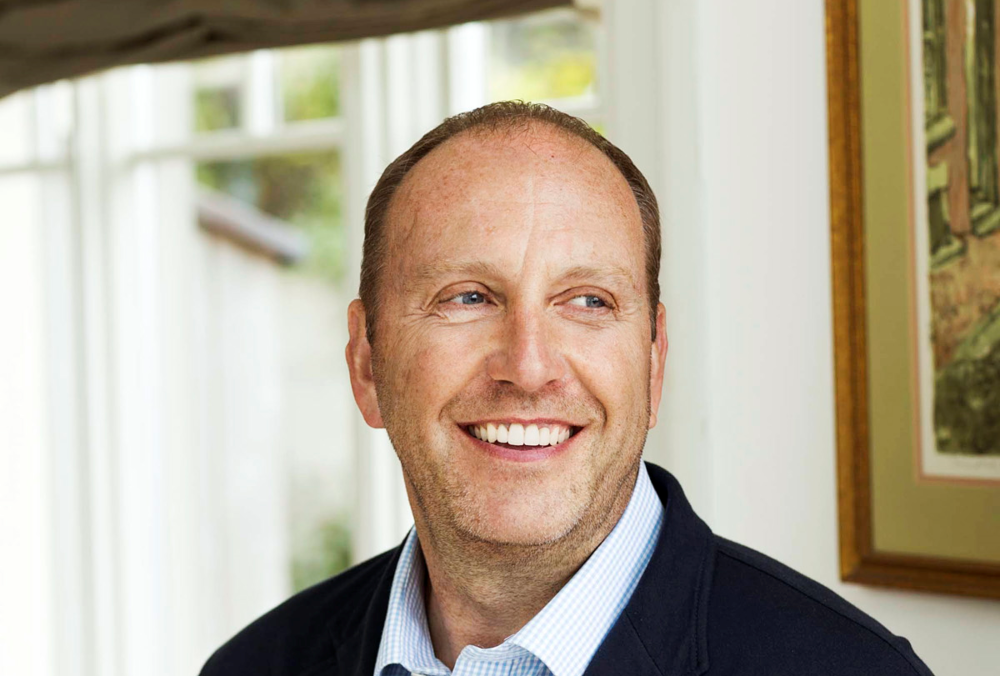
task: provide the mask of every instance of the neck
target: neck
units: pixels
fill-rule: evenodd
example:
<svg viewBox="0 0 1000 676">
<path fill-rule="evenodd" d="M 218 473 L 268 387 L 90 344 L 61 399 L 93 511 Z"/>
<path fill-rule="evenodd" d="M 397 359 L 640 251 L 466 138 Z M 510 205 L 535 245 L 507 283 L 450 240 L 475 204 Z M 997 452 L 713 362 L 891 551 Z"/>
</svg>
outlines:
<svg viewBox="0 0 1000 676">
<path fill-rule="evenodd" d="M 584 518 L 570 535 L 556 542 L 543 545 L 516 545 L 489 543 L 427 528 L 427 520 L 415 513 L 416 525 L 427 570 L 425 585 L 425 604 L 429 628 L 436 656 L 451 670 L 464 646 L 494 647 L 519 630 L 539 612 L 573 576 L 617 524 L 631 497 L 634 475 L 601 518 Z"/>
</svg>

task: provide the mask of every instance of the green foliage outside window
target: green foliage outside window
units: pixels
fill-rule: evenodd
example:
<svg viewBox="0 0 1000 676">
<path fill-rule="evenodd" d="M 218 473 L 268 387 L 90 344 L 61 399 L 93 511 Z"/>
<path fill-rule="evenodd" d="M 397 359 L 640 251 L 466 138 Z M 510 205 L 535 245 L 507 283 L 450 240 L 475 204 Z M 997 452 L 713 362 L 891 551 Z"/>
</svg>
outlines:
<svg viewBox="0 0 1000 676">
<path fill-rule="evenodd" d="M 299 153 L 218 162 L 200 163 L 197 167 L 197 178 L 199 183 L 253 205 L 265 213 L 288 222 L 306 232 L 310 245 L 308 257 L 300 266 L 300 270 L 337 282 L 343 277 L 345 265 L 346 237 L 341 217 L 342 190 L 340 156 L 334 151 Z"/>
<path fill-rule="evenodd" d="M 335 47 L 325 46 L 310 46 L 299 48 L 281 50 L 280 55 L 280 77 L 284 118 L 287 122 L 336 117 L 340 112 L 339 70 L 340 66 L 339 53 Z"/>
<path fill-rule="evenodd" d="M 246 73 L 246 58 L 243 54 L 230 56 L 212 57 L 194 62 L 192 70 L 194 89 L 194 130 L 200 133 L 239 128 L 243 123 L 242 115 L 244 78 Z"/>
<path fill-rule="evenodd" d="M 240 124 L 239 90 L 235 88 L 214 88 L 197 90 L 195 94 L 195 117 L 194 124 L 196 132 L 205 132 L 226 129 L 237 128 Z"/>
<path fill-rule="evenodd" d="M 351 534 L 349 519 L 344 514 L 319 523 L 308 533 L 294 539 L 296 544 L 292 559 L 292 578 L 294 591 L 299 591 L 330 577 L 348 568 L 352 559 Z"/>
<path fill-rule="evenodd" d="M 576 97 L 592 93 L 597 79 L 596 26 L 571 14 L 540 23 L 537 19 L 505 21 L 494 24 L 491 36 L 490 96 L 495 100 L 518 98 L 528 100 L 551 99 Z"/>
</svg>

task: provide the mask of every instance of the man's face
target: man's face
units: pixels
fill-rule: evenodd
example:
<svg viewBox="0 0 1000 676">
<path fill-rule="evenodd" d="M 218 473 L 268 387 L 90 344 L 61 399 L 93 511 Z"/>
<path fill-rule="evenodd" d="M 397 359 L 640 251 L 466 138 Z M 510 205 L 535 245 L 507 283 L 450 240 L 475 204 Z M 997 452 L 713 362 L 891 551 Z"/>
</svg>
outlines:
<svg viewBox="0 0 1000 676">
<path fill-rule="evenodd" d="M 356 397 L 370 425 L 384 424 L 401 461 L 413 509 L 432 529 L 483 542 L 530 545 L 553 543 L 603 519 L 623 489 L 627 492 L 659 401 L 666 344 L 662 305 L 658 313 L 658 341 L 652 342 L 640 214 L 628 185 L 612 163 L 595 147 L 552 128 L 536 124 L 526 131 L 496 135 L 462 133 L 435 149 L 412 170 L 398 190 L 387 218 L 389 254 L 380 281 L 381 307 L 368 369 L 360 301 L 352 304 L 350 357 Z"/>
</svg>

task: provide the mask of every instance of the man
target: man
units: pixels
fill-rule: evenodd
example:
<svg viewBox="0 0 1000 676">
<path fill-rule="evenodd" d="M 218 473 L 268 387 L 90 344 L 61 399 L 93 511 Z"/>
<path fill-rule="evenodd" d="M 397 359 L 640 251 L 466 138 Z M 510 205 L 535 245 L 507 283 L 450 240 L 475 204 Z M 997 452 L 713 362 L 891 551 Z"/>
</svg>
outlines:
<svg viewBox="0 0 1000 676">
<path fill-rule="evenodd" d="M 204 676 L 259 674 L 315 675 L 482 674 L 930 674 L 906 643 L 830 591 L 761 554 L 715 536 L 691 510 L 677 481 L 663 469 L 640 462 L 646 433 L 656 422 L 667 349 L 664 306 L 659 302 L 660 233 L 656 199 L 629 158 L 579 120 L 540 105 L 506 101 L 448 119 L 391 164 L 376 185 L 367 207 L 360 298 L 350 305 L 347 355 L 355 399 L 369 426 L 386 428 L 402 466 L 416 526 L 401 546 L 299 594 L 237 635 L 208 661 Z"/>
</svg>

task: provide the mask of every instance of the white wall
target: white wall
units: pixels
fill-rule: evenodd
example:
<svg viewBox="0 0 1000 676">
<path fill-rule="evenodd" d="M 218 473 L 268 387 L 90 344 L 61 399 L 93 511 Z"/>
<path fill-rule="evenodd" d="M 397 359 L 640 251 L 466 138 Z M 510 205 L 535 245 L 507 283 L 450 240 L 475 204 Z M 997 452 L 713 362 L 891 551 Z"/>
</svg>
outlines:
<svg viewBox="0 0 1000 676">
<path fill-rule="evenodd" d="M 758 549 L 826 584 L 910 642 L 936 674 L 990 674 L 1000 665 L 1000 602 L 915 592 L 892 591 L 839 582 L 827 151 L 824 21 L 823 0 L 679 1 L 661 4 L 660 80 L 664 102 L 663 178 L 658 191 L 665 217 L 664 294 L 668 310 L 668 382 L 661 427 L 650 441 L 648 456 L 674 470 L 715 532 Z"/>
</svg>

